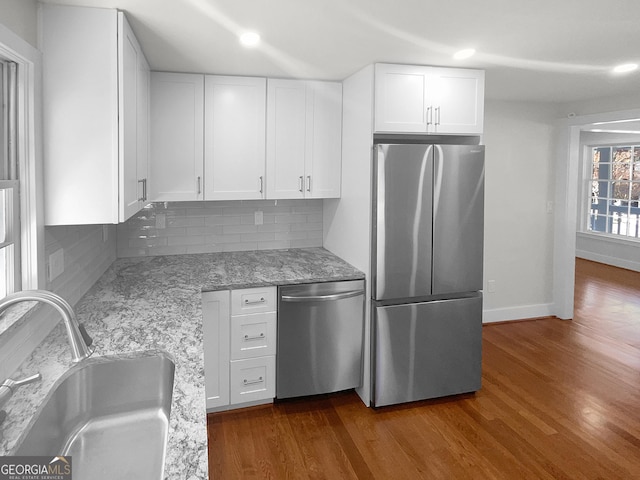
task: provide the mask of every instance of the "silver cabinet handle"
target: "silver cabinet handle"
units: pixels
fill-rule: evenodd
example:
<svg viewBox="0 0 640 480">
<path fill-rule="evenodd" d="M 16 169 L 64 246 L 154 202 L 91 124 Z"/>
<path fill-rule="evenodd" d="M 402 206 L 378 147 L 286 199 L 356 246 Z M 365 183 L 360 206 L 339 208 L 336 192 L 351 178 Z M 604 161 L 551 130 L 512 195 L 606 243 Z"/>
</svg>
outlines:
<svg viewBox="0 0 640 480">
<path fill-rule="evenodd" d="M 299 192 L 303 193 L 303 185 L 304 181 L 303 180 L 303 176 L 299 176 Z"/>
<path fill-rule="evenodd" d="M 262 297 L 258 300 L 251 300 L 245 299 L 244 302 L 245 305 L 253 305 L 265 303 L 266 301 L 264 297 Z"/>
<path fill-rule="evenodd" d="M 260 188 L 259 190 L 260 194 L 263 194 L 263 176 L 260 176 L 259 178 L 260 184 Z"/>
<path fill-rule="evenodd" d="M 245 379 L 243 380 L 243 384 L 245 385 L 249 385 L 258 384 L 263 382 L 263 377 L 261 376 L 256 379 L 251 380 Z"/>
<path fill-rule="evenodd" d="M 146 201 L 147 201 L 147 178 L 144 178 L 143 181 L 143 200 Z"/>
<path fill-rule="evenodd" d="M 285 302 L 297 302 L 320 301 L 333 301 L 364 295 L 364 290 L 358 290 L 354 291 L 350 291 L 341 293 L 324 295 L 299 296 L 291 295 L 282 295 L 281 300 Z"/>
<path fill-rule="evenodd" d="M 307 192 L 311 192 L 311 176 L 307 176 L 307 186 L 306 190 Z"/>
<path fill-rule="evenodd" d="M 436 119 L 435 121 L 435 125 L 439 125 L 440 123 L 440 106 L 439 106 L 435 108 L 435 115 Z"/>
<path fill-rule="evenodd" d="M 259 333 L 261 334 L 251 336 L 247 335 L 244 335 L 244 341 L 248 341 L 255 340 L 263 339 L 265 338 L 265 334 L 263 333 Z"/>
<path fill-rule="evenodd" d="M 431 125 L 432 123 L 432 106 L 428 106 L 426 111 L 427 113 L 427 125 Z"/>
<path fill-rule="evenodd" d="M 142 184 L 142 195 L 138 197 L 138 201 L 142 203 L 145 199 L 144 189 L 145 190 L 144 184 L 145 180 L 144 179 L 140 179 L 136 182 L 139 184 Z"/>
</svg>

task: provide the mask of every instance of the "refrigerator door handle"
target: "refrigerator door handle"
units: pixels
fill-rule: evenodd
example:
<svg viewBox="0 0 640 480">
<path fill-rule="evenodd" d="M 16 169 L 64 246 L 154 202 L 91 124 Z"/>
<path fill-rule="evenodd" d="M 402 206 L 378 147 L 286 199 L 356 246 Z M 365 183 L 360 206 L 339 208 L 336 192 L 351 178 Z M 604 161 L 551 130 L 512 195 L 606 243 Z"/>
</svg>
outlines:
<svg viewBox="0 0 640 480">
<path fill-rule="evenodd" d="M 438 214 L 439 203 L 441 195 L 443 176 L 443 151 L 441 145 L 436 145 L 434 156 L 434 168 L 433 191 L 433 220 L 434 225 Z"/>
</svg>

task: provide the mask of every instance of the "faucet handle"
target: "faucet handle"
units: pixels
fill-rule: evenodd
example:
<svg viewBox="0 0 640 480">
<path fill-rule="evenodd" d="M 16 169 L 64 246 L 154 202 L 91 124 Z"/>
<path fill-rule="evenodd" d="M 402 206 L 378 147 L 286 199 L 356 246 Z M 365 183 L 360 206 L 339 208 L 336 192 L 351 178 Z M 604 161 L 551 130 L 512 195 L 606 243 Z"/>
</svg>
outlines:
<svg viewBox="0 0 640 480">
<path fill-rule="evenodd" d="M 36 381 L 41 380 L 42 377 L 40 373 L 36 374 L 19 380 L 7 379 L 3 382 L 1 386 L 7 387 L 11 389 L 24 385 L 36 382 Z"/>
</svg>

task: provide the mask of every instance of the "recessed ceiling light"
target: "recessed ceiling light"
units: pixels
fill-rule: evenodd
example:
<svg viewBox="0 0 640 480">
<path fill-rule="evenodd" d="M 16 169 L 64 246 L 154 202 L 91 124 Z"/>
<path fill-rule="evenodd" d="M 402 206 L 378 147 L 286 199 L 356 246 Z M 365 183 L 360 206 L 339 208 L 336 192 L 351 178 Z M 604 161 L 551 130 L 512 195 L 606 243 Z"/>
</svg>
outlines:
<svg viewBox="0 0 640 480">
<path fill-rule="evenodd" d="M 466 48 L 468 49 L 463 49 L 457 52 L 453 55 L 453 58 L 457 60 L 461 60 L 469 58 L 475 54 L 475 49 L 471 48 Z"/>
<path fill-rule="evenodd" d="M 255 32 L 247 32 L 242 34 L 239 38 L 242 45 L 246 47 L 254 47 L 260 43 L 260 35 Z"/>
<path fill-rule="evenodd" d="M 638 68 L 638 64 L 632 63 L 626 63 L 628 64 L 624 64 L 616 66 L 613 70 L 614 73 L 627 73 L 635 70 Z"/>
</svg>

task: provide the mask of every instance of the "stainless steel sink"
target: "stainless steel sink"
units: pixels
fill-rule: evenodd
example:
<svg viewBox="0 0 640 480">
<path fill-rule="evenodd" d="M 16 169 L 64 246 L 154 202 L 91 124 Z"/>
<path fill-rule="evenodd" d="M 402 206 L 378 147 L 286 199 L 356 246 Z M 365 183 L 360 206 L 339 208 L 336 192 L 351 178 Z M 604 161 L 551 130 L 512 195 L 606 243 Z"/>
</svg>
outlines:
<svg viewBox="0 0 640 480">
<path fill-rule="evenodd" d="M 88 359 L 70 369 L 54 386 L 12 454 L 21 455 L 72 456 L 73 478 L 77 480 L 122 479 L 162 479 L 164 468 L 175 366 L 168 354 L 156 351 L 137 354 L 129 357 L 101 357 Z"/>
</svg>

